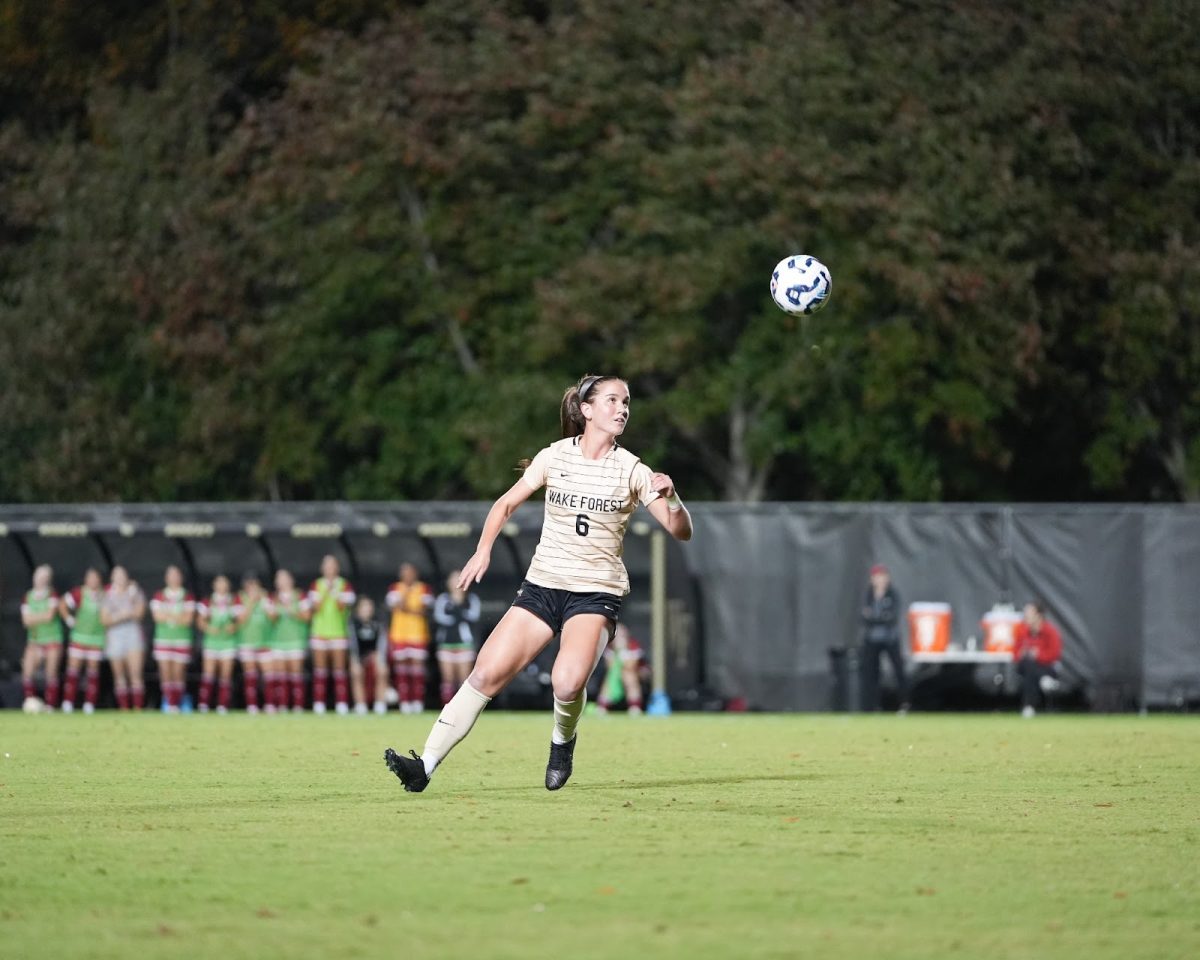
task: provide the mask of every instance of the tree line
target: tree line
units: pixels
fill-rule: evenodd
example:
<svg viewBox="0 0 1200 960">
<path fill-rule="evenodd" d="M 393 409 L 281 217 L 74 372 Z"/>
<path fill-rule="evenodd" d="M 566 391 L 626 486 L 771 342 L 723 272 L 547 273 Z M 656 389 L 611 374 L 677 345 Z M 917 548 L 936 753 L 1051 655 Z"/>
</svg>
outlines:
<svg viewBox="0 0 1200 960">
<path fill-rule="evenodd" d="M 560 392 L 583 372 L 619 372 L 632 386 L 631 447 L 694 498 L 853 500 L 1195 500 L 1200 493 L 1200 174 L 1193 2 L 807 2 L 464 1 L 454 4 L 200 0 L 79 8 L 9 0 L 0 47 L 0 501 L 488 498 L 510 483 L 515 463 L 555 437 Z M 770 267 L 793 251 L 819 255 L 834 275 L 832 305 L 809 319 L 782 315 L 767 296 Z"/>
</svg>

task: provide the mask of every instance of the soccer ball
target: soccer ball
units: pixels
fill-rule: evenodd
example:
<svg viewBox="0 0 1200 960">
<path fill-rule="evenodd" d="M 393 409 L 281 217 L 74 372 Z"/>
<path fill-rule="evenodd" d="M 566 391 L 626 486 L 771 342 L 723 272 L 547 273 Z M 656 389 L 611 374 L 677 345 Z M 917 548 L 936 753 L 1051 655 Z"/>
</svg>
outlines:
<svg viewBox="0 0 1200 960">
<path fill-rule="evenodd" d="M 24 699 L 22 706 L 23 713 L 34 714 L 42 712 L 43 708 L 43 701 L 39 698 L 35 696 L 31 696 Z"/>
<path fill-rule="evenodd" d="M 781 260 L 774 269 L 770 286 L 772 297 L 778 307 L 788 314 L 811 314 L 820 310 L 828 301 L 831 291 L 831 278 L 828 268 L 814 257 L 798 253 Z"/>
</svg>

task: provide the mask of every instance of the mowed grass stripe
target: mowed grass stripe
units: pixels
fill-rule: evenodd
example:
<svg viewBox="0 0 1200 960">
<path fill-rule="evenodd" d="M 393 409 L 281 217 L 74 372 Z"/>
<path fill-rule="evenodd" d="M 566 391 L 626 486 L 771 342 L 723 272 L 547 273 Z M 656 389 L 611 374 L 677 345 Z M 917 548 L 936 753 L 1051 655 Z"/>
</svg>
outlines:
<svg viewBox="0 0 1200 960">
<path fill-rule="evenodd" d="M 556 795 L 541 787 L 550 726 L 546 715 L 487 713 L 423 795 L 406 795 L 382 765 L 383 747 L 419 748 L 432 717 L 0 716 L 0 840 L 0 951 L 6 957 L 398 957 L 526 957 L 564 952 L 587 958 L 635 952 L 658 957 L 1194 957 L 1200 954 L 1200 725 L 1187 717 L 972 717 L 680 716 L 665 719 L 588 716 L 582 723 L 574 780 Z"/>
</svg>

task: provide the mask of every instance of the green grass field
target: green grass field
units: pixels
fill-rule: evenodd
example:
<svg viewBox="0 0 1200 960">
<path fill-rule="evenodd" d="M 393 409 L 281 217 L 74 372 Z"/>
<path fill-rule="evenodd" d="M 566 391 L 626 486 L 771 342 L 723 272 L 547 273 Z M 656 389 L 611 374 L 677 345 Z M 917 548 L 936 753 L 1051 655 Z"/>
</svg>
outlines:
<svg viewBox="0 0 1200 960">
<path fill-rule="evenodd" d="M 384 746 L 420 747 L 432 716 L 377 718 L 297 717 L 29 716 L 0 714 L 0 958 L 152 957 L 565 957 L 1074 958 L 1189 958 L 1200 956 L 1200 721 L 1183 717 L 997 717 L 679 716 L 669 719 L 586 716 L 571 784 L 555 795 L 541 787 L 548 736 L 547 716 L 487 714 L 422 795 L 406 795 L 380 761 Z"/>
</svg>

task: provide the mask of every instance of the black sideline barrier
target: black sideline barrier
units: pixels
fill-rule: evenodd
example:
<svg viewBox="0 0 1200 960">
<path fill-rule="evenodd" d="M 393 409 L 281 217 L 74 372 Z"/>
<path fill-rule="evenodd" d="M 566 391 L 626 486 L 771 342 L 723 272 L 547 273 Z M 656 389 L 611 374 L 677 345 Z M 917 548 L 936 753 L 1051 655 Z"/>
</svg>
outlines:
<svg viewBox="0 0 1200 960">
<path fill-rule="evenodd" d="M 1042 598 L 1064 637 L 1064 680 L 1082 703 L 1103 710 L 1174 707 L 1200 703 L 1200 508 L 1189 506 L 1075 505 L 691 504 L 697 538 L 668 552 L 667 687 L 677 705 L 712 701 L 706 687 L 726 698 L 744 698 L 752 709 L 803 710 L 855 705 L 850 656 L 838 655 L 859 641 L 858 611 L 871 563 L 887 563 L 905 606 L 912 601 L 945 601 L 953 607 L 952 643 L 979 634 L 979 619 L 995 602 Z M 449 571 L 470 556 L 488 505 L 477 503 L 297 503 L 0 507 L 0 697 L 18 664 L 23 641 L 18 609 L 34 563 L 51 563 L 59 590 L 77 583 L 84 567 L 124 564 L 150 594 L 158 587 L 166 564 L 180 563 L 194 591 L 206 592 L 213 574 L 254 568 L 266 575 L 285 565 L 307 583 L 324 553 L 334 553 L 357 588 L 380 601 L 401 560 L 412 560 L 439 590 Z M 490 572 L 480 588 L 485 630 L 498 620 L 511 600 L 540 532 L 541 505 L 525 504 L 495 548 Z M 625 548 L 633 589 L 624 618 L 646 646 L 649 640 L 649 514 L 639 510 Z"/>
</svg>

